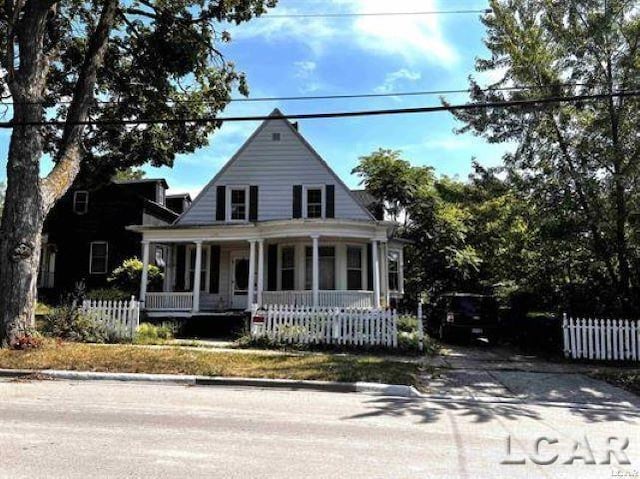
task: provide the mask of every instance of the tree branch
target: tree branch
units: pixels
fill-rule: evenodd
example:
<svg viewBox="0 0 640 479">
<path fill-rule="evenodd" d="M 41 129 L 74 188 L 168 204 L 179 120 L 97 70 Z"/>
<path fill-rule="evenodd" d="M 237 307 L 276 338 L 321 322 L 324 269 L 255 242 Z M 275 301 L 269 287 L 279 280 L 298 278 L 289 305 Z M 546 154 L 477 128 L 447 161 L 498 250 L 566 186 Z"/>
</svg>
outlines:
<svg viewBox="0 0 640 479">
<path fill-rule="evenodd" d="M 81 138 L 85 128 L 77 123 L 87 119 L 91 103 L 94 98 L 94 92 L 97 76 L 98 68 L 102 65 L 111 30 L 114 26 L 119 0 L 106 0 L 99 21 L 93 34 L 90 39 L 84 62 L 77 81 L 71 105 L 67 115 L 67 121 L 63 133 L 60 149 L 56 158 L 56 165 L 48 176 L 42 182 L 42 188 L 43 200 L 46 211 L 66 192 L 73 182 L 79 171 L 82 155 Z"/>
</svg>

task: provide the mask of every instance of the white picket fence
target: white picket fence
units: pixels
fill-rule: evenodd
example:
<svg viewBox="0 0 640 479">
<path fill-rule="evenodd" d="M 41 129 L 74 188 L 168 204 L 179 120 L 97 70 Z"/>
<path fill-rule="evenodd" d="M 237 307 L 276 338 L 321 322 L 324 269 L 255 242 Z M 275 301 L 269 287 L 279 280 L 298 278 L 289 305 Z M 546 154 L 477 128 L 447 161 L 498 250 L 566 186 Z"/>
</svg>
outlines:
<svg viewBox="0 0 640 479">
<path fill-rule="evenodd" d="M 317 308 L 301 306 L 279 306 L 269 306 L 266 310 L 255 311 L 252 315 L 251 335 L 256 338 L 265 337 L 273 341 L 292 344 L 325 344 L 363 346 L 382 346 L 394 348 L 398 346 L 397 314 L 396 310 L 346 308 Z"/>
<path fill-rule="evenodd" d="M 110 331 L 123 337 L 133 338 L 139 325 L 140 317 L 140 303 L 132 296 L 130 300 L 120 301 L 84 300 L 81 309 L 82 313 L 89 315 L 96 320 L 105 324 Z"/>
<path fill-rule="evenodd" d="M 566 358 L 617 361 L 640 361 L 640 322 L 631 320 L 568 318 L 565 313 L 563 320 L 564 351 Z"/>
</svg>

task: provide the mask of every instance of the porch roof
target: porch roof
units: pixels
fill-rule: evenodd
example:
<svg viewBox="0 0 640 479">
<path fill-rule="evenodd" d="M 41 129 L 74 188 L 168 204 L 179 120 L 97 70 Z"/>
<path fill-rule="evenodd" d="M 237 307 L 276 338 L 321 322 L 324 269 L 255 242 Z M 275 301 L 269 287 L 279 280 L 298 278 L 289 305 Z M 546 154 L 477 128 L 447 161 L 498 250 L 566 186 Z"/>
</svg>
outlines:
<svg viewBox="0 0 640 479">
<path fill-rule="evenodd" d="M 235 223 L 221 222 L 205 225 L 131 226 L 127 229 L 143 234 L 143 240 L 158 242 L 228 241 L 268 239 L 317 236 L 347 238 L 358 238 L 370 240 L 385 241 L 390 238 L 397 224 L 392 222 L 333 219 L 312 220 L 306 219 L 296 219 L 292 220 L 273 220 L 250 223 Z"/>
</svg>

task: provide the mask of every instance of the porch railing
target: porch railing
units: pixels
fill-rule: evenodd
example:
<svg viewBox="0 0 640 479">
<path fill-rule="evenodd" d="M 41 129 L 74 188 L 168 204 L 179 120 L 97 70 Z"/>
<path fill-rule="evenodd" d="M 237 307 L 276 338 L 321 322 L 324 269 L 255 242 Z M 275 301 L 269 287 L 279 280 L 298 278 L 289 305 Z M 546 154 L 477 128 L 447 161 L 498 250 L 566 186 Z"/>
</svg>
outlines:
<svg viewBox="0 0 640 479">
<path fill-rule="evenodd" d="M 327 291 L 318 291 L 318 307 L 364 308 L 373 308 L 374 302 L 373 292 L 369 291 Z M 265 291 L 263 294 L 263 305 L 270 305 L 313 306 L 313 291 Z"/>
<path fill-rule="evenodd" d="M 151 293 L 147 293 L 145 299 L 145 309 L 149 311 L 190 311 L 193 307 L 193 292 L 153 292 Z"/>
</svg>

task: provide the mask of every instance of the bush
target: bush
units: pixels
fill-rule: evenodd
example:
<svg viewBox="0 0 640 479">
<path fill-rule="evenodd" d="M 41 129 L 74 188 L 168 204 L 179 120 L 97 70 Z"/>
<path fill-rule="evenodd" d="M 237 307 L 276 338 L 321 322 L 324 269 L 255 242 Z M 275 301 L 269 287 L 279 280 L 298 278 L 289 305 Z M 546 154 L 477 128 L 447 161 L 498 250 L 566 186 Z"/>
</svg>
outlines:
<svg viewBox="0 0 640 479">
<path fill-rule="evenodd" d="M 98 300 L 107 301 L 126 301 L 131 298 L 131 294 L 125 291 L 119 289 L 113 288 L 102 288 L 92 290 L 86 293 L 85 298 L 88 299 L 98 301 Z"/>
<path fill-rule="evenodd" d="M 124 292 L 129 296 L 134 295 L 139 291 L 141 279 L 143 264 L 137 257 L 124 260 L 122 264 L 113 271 L 107 281 L 116 289 Z M 156 266 L 150 264 L 148 268 L 148 290 L 152 291 L 161 289 L 163 278 L 163 272 Z"/>
<path fill-rule="evenodd" d="M 135 344 L 155 344 L 164 342 L 173 338 L 174 332 L 173 328 L 171 326 L 164 324 L 159 326 L 148 323 L 143 323 L 138 328 L 134 340 Z"/>
<path fill-rule="evenodd" d="M 70 341 L 101 343 L 111 342 L 115 340 L 114 334 L 109 332 L 107 326 L 97 321 L 89 315 L 82 314 L 78 309 L 71 305 L 65 305 L 55 309 L 52 314 L 47 315 L 42 322 L 42 331 L 45 335 Z"/>
<path fill-rule="evenodd" d="M 37 301 L 36 306 L 35 314 L 36 316 L 40 316 L 47 315 L 52 313 L 54 308 L 45 303 Z"/>
</svg>

